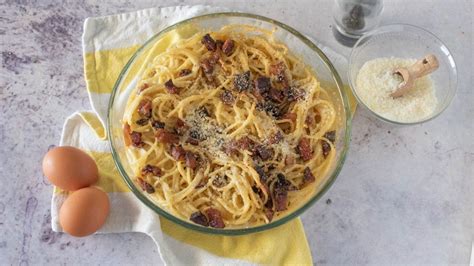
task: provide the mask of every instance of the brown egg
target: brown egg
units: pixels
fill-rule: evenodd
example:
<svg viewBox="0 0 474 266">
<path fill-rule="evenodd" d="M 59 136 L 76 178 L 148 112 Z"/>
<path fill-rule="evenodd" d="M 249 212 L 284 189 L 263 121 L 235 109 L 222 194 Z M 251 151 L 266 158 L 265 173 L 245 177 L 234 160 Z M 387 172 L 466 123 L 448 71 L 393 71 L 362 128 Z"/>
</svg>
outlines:
<svg viewBox="0 0 474 266">
<path fill-rule="evenodd" d="M 88 187 L 77 190 L 70 194 L 61 207 L 59 215 L 59 220 L 62 227 L 65 232 L 73 236 L 80 237 L 86 236 L 92 234 L 102 227 L 108 217 L 110 205 L 107 193 L 95 187 Z"/>
<path fill-rule="evenodd" d="M 72 191 L 92 185 L 98 180 L 98 169 L 96 163 L 88 154 L 77 148 L 68 146 L 60 146 L 62 147 L 57 147 L 49 151 L 44 157 L 42 166 L 44 174 L 52 184 L 64 190 Z"/>
</svg>

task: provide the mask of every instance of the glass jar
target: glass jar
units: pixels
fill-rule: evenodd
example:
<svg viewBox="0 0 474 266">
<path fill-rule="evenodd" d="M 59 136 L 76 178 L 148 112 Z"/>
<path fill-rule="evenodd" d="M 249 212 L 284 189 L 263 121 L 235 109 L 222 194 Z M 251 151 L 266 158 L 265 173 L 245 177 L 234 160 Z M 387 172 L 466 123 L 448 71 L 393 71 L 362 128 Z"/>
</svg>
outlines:
<svg viewBox="0 0 474 266">
<path fill-rule="evenodd" d="M 366 32 L 376 28 L 380 22 L 381 14 L 383 7 L 383 0 L 336 0 L 334 5 L 333 14 L 336 28 L 339 33 L 346 37 L 357 39 Z"/>
</svg>

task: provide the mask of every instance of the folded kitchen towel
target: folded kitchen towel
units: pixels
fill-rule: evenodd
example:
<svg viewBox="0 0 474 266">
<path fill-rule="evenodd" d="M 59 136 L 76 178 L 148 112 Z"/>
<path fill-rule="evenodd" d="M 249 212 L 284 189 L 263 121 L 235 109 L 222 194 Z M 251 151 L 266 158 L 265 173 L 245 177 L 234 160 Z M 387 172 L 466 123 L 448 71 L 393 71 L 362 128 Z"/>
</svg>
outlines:
<svg viewBox="0 0 474 266">
<path fill-rule="evenodd" d="M 225 9 L 206 6 L 178 6 L 174 7 L 148 9 L 124 14 L 86 19 L 84 24 L 83 45 L 85 77 L 89 96 L 93 111 L 76 112 L 69 117 L 64 124 L 60 145 L 75 146 L 89 153 L 98 165 L 100 178 L 96 185 L 108 193 L 111 204 L 111 211 L 106 223 L 98 233 L 140 232 L 148 234 L 156 243 L 162 262 L 166 264 L 210 264 L 214 265 L 231 264 L 270 264 L 274 265 L 289 264 L 312 264 L 312 259 L 302 224 L 299 218 L 273 229 L 258 233 L 240 236 L 225 236 L 204 234 L 184 228 L 160 217 L 136 198 L 124 182 L 115 167 L 106 137 L 105 124 L 109 99 L 114 84 L 120 72 L 131 56 L 146 40 L 166 27 L 184 19 L 203 14 L 224 11 Z M 55 188 L 52 199 L 52 227 L 54 231 L 62 232 L 59 222 L 59 209 L 69 193 Z M 323 48 L 338 68 L 345 67 L 346 59 L 327 48 Z"/>
</svg>

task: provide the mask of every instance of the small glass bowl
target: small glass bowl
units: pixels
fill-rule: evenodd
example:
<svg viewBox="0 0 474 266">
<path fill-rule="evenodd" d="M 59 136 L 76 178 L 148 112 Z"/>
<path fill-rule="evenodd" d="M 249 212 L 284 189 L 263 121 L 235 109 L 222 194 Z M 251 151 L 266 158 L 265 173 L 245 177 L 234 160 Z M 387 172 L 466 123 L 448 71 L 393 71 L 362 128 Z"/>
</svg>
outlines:
<svg viewBox="0 0 474 266">
<path fill-rule="evenodd" d="M 412 125 L 426 122 L 440 115 L 450 104 L 455 94 L 457 87 L 457 72 L 455 63 L 452 54 L 440 39 L 430 32 L 421 28 L 415 26 L 404 24 L 394 24 L 380 27 L 363 35 L 355 44 L 350 54 L 348 76 L 350 86 L 359 103 L 380 119 L 384 121 L 400 125 Z M 435 55 L 439 62 L 439 68 L 430 75 L 434 85 L 435 92 L 438 102 L 437 106 L 432 114 L 418 121 L 408 122 L 393 121 L 382 116 L 369 108 L 358 95 L 357 91 L 356 82 L 357 76 L 359 71 L 365 62 L 378 58 L 385 57 L 412 58 L 418 59 L 430 53 Z"/>
<path fill-rule="evenodd" d="M 112 92 L 108 109 L 107 131 L 114 162 L 127 185 L 137 198 L 158 214 L 174 222 L 187 228 L 211 234 L 238 235 L 258 232 L 272 228 L 287 222 L 301 214 L 319 199 L 327 191 L 338 175 L 342 167 L 349 147 L 351 127 L 351 115 L 348 97 L 338 73 L 324 53 L 306 37 L 294 29 L 280 22 L 264 17 L 251 14 L 231 12 L 204 15 L 182 21 L 165 29 L 149 39 L 143 46 L 139 48 L 124 67 L 117 80 Z M 333 102 L 338 113 L 337 119 L 338 127 L 335 145 L 336 149 L 336 158 L 327 175 L 316 184 L 314 194 L 306 201 L 288 211 L 267 224 L 263 224 L 220 229 L 200 226 L 187 219 L 182 219 L 172 214 L 155 202 L 153 198 L 141 190 L 134 177 L 133 172 L 126 156 L 126 150 L 123 137 L 122 120 L 126 104 L 130 94 L 134 91 L 138 78 L 142 75 L 157 53 L 162 52 L 160 44 L 177 41 L 170 33 L 177 31 L 184 36 L 189 28 L 195 28 L 211 30 L 217 30 L 229 24 L 242 24 L 256 26 L 263 29 L 272 30 L 276 40 L 283 43 L 309 66 L 314 70 L 321 84 L 327 91 Z"/>
</svg>

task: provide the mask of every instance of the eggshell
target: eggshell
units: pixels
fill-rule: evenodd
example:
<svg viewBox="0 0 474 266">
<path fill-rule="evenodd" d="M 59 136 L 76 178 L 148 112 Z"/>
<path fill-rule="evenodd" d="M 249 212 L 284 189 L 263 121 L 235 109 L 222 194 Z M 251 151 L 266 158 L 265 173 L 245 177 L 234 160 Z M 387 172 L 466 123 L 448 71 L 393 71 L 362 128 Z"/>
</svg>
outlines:
<svg viewBox="0 0 474 266">
<path fill-rule="evenodd" d="M 61 207 L 59 215 L 59 220 L 62 227 L 65 232 L 73 236 L 80 237 L 86 236 L 92 234 L 102 227 L 108 217 L 110 205 L 107 193 L 95 187 L 87 187 L 78 190 L 69 195 Z"/>
<path fill-rule="evenodd" d="M 98 169 L 96 163 L 88 154 L 77 148 L 68 146 L 60 146 L 62 147 L 57 147 L 49 151 L 44 157 L 42 166 L 44 175 L 48 178 L 51 183 L 64 190 L 72 191 L 92 185 L 98 180 Z"/>
</svg>

